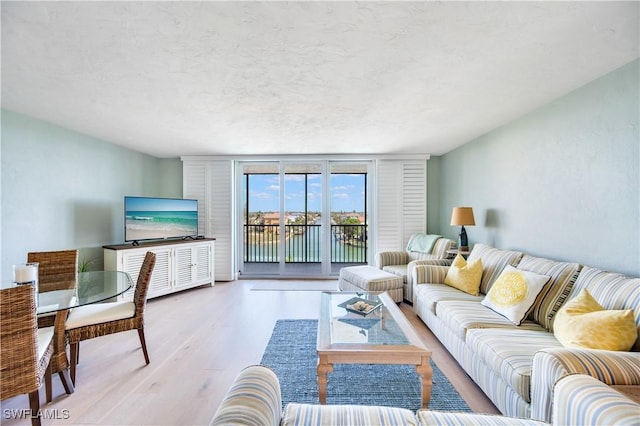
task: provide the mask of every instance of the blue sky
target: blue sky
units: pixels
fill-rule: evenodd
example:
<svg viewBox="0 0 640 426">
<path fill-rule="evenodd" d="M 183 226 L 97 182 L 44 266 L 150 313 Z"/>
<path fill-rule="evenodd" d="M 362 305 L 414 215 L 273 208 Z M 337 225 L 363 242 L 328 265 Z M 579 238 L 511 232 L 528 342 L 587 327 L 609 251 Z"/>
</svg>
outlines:
<svg viewBox="0 0 640 426">
<path fill-rule="evenodd" d="M 356 211 L 360 212 L 364 210 L 364 175 L 337 174 L 339 175 L 331 175 L 330 189 L 331 211 L 335 212 L 343 211 L 347 212 Z M 279 204 L 280 188 L 278 175 L 250 175 L 249 190 L 249 207 L 251 212 L 261 211 L 266 212 L 279 210 Z M 285 211 L 304 211 L 304 175 L 294 175 L 288 174 L 285 178 Z M 309 211 L 322 211 L 322 180 L 320 175 L 308 175 L 307 199 Z"/>
</svg>

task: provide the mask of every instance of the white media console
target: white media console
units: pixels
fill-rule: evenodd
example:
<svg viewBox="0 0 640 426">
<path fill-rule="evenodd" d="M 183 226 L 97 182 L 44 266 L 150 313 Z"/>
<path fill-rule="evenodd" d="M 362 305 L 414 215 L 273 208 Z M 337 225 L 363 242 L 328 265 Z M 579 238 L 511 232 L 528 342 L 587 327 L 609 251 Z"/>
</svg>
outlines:
<svg viewBox="0 0 640 426">
<path fill-rule="evenodd" d="M 148 242 L 135 246 L 128 244 L 103 246 L 104 252 L 104 269 L 128 272 L 135 284 L 143 261 L 147 251 L 153 251 L 156 255 L 156 263 L 152 275 L 147 297 L 148 299 L 207 284 L 214 285 L 214 245 L 215 239 L 199 239 L 195 240 L 187 240 Z M 124 294 L 124 299 L 129 300 L 133 298 L 133 289 Z"/>
</svg>

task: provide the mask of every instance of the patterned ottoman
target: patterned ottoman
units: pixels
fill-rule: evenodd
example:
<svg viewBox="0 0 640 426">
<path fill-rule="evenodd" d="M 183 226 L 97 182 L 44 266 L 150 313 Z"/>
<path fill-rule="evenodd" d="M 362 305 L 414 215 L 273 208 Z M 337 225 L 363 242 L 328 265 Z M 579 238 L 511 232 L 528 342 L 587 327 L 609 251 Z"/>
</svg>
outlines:
<svg viewBox="0 0 640 426">
<path fill-rule="evenodd" d="M 394 274 L 384 271 L 372 266 L 361 266 L 345 267 L 340 270 L 339 281 L 338 285 L 341 291 L 351 291 L 358 292 L 362 291 L 369 292 L 382 292 L 387 291 L 392 298 L 397 304 L 403 301 L 403 278 Z"/>
</svg>

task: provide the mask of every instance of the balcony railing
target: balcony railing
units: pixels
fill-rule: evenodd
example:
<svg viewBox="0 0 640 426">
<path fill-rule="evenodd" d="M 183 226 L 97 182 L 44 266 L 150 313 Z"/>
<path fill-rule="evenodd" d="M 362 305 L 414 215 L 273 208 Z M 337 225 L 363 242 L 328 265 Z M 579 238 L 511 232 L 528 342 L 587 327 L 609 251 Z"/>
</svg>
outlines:
<svg viewBox="0 0 640 426">
<path fill-rule="evenodd" d="M 321 225 L 285 225 L 285 263 L 318 263 L 322 261 L 322 251 Z M 366 263 L 368 246 L 367 233 L 367 225 L 331 225 L 331 254 L 330 258 L 332 263 Z M 280 225 L 248 225 L 244 224 L 244 263 L 276 263 L 280 261 L 279 245 Z"/>
</svg>

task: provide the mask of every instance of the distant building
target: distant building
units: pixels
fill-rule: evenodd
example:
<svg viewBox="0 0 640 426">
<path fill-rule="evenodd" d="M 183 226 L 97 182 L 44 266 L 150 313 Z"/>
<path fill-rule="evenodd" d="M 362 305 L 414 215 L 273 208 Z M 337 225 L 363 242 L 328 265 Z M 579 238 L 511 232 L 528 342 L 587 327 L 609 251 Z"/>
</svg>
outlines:
<svg viewBox="0 0 640 426">
<path fill-rule="evenodd" d="M 265 225 L 279 225 L 280 213 L 270 212 L 270 213 L 266 213 L 262 215 L 263 219 Z"/>
</svg>

